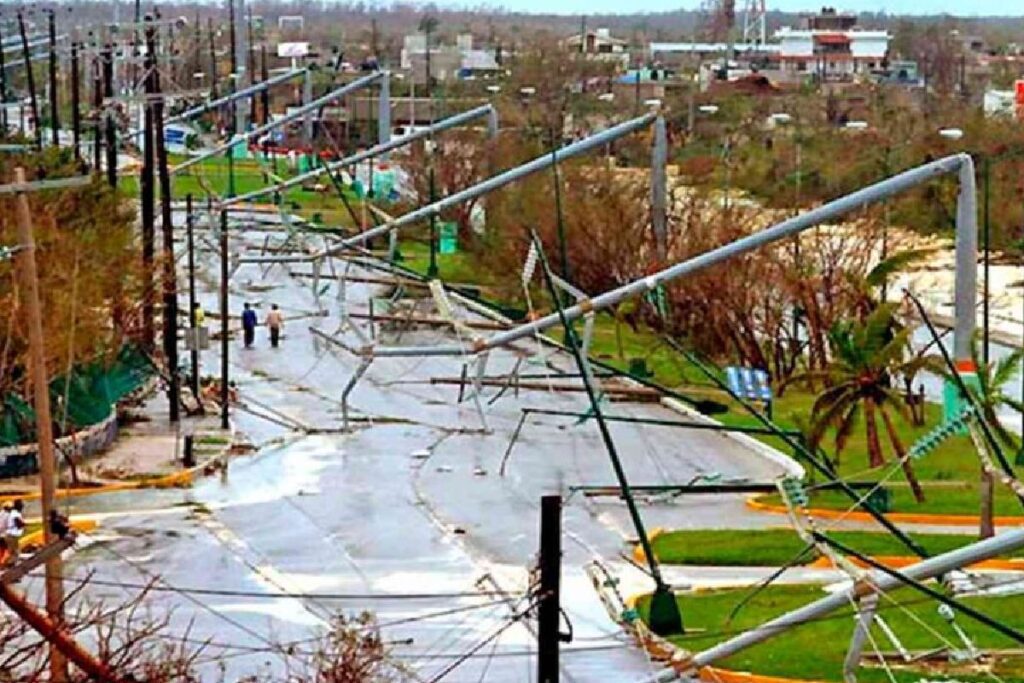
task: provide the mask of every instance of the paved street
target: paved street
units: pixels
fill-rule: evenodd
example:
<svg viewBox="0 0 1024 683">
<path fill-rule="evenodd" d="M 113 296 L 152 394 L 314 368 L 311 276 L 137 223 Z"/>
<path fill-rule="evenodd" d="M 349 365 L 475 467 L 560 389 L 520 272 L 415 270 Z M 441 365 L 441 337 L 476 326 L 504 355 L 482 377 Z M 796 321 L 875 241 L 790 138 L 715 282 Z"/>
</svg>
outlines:
<svg viewBox="0 0 1024 683">
<path fill-rule="evenodd" d="M 208 660 L 219 653 L 230 677 L 264 665 L 282 671 L 283 659 L 272 643 L 307 639 L 336 612 L 374 611 L 397 658 L 424 680 L 431 680 L 524 609 L 527 573 L 537 553 L 540 495 L 561 492 L 565 496 L 563 602 L 575 636 L 564 657 L 567 680 L 636 679 L 653 670 L 645 655 L 626 640 L 606 614 L 582 567 L 593 558 L 604 559 L 623 577 L 623 590 L 649 588 L 651 582 L 619 557 L 635 534 L 620 500 L 570 495 L 569 486 L 614 484 L 614 475 L 593 421 L 578 426 L 573 418 L 533 416 L 526 424 L 501 477 L 498 470 L 523 406 L 585 411 L 585 394 L 527 390 L 486 405 L 500 389 L 484 387 L 489 433 L 484 433 L 472 401 L 457 402 L 458 386 L 429 384 L 430 377 L 458 377 L 461 358 L 377 360 L 351 396 L 355 431 L 302 435 L 238 409 L 233 415 L 236 428 L 260 446 L 254 454 L 235 458 L 226 477 L 206 478 L 191 489 L 115 493 L 71 502 L 72 512 L 102 514 L 101 530 L 71 560 L 70 572 L 135 585 L 156 574 L 165 580 L 151 598 L 153 606 L 172 607 L 176 626 L 193 622 L 191 638 L 211 641 Z M 259 305 L 261 319 L 271 303 L 279 303 L 287 318 L 282 348 L 270 349 L 265 328 L 258 328 L 256 348 L 244 351 L 239 339 L 231 340 L 231 369 L 243 402 L 271 407 L 309 426 L 341 428 L 340 392 L 357 365 L 357 358 L 314 341 L 309 325 L 333 333 L 339 322 L 334 286 L 322 299 L 330 315 L 319 316 L 311 288 L 275 265 L 264 279 L 259 265 L 242 265 L 232 278 L 231 309 L 236 316 L 246 301 Z M 611 428 L 632 482 L 646 484 L 686 481 L 701 473 L 766 481 L 781 468 L 724 434 L 615 423 Z M 507 628 L 444 678 L 452 681 L 523 681 L 532 679 L 534 637 L 522 622 Z M 707 527 L 784 524 L 784 519 L 750 513 L 734 495 L 644 504 L 648 526 Z M 215 259 L 206 249 L 202 257 L 203 306 L 210 313 L 217 311 Z M 613 403 L 610 413 L 668 418 L 679 415 L 655 404 Z M 373 288 L 349 283 L 346 302 L 352 311 L 366 310 Z M 441 331 L 404 333 L 400 344 L 431 344 L 447 338 Z M 503 350 L 490 356 L 489 375 L 511 369 L 515 356 Z M 232 252 L 263 243 L 263 233 L 242 238 L 232 235 Z M 218 343 L 202 355 L 206 374 L 219 369 Z M 571 358 L 545 350 L 553 366 L 572 372 Z M 96 584 L 89 592 L 115 597 L 130 589 Z M 215 589 L 219 594 L 177 592 L 168 589 Z M 686 572 L 672 571 L 669 580 L 686 583 Z M 207 317 L 212 332 L 220 323 Z"/>
</svg>

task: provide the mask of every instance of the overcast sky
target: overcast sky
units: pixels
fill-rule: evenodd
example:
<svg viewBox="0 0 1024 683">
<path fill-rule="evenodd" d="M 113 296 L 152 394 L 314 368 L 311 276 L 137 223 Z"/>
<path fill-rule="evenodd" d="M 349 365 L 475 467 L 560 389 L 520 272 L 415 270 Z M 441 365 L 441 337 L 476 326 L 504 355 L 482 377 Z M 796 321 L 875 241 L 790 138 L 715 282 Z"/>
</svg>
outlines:
<svg viewBox="0 0 1024 683">
<path fill-rule="evenodd" d="M 892 14 L 929 14 L 948 13 L 956 15 L 1005 15 L 1024 16 L 1024 0 L 898 0 L 846 0 L 842 2 L 801 0 L 767 0 L 768 10 L 797 11 L 815 11 L 824 4 L 833 5 L 840 9 L 852 11 L 885 11 Z M 495 4 L 513 11 L 571 14 L 585 13 L 589 14 L 622 12 L 665 11 L 680 8 L 694 9 L 700 4 L 692 0 L 681 2 L 677 0 L 646 0 L 635 3 L 624 3 L 619 0 L 561 0 L 554 2 L 547 0 L 501 0 Z M 741 11 L 744 4 L 743 0 L 736 0 L 737 10 Z"/>
</svg>

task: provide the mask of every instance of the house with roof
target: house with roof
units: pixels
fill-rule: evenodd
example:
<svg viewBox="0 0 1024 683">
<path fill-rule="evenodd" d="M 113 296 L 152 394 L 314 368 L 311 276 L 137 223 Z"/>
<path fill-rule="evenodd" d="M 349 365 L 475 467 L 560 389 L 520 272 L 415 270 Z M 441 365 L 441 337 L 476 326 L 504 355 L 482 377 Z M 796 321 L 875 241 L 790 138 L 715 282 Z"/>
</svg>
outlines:
<svg viewBox="0 0 1024 683">
<path fill-rule="evenodd" d="M 774 34 L 779 44 L 779 58 L 782 70 L 792 74 L 809 76 L 821 81 L 845 81 L 868 75 L 884 67 L 888 55 L 891 36 L 885 30 L 864 30 L 856 27 L 857 17 L 852 14 L 841 13 L 830 7 L 825 7 L 818 14 L 805 17 L 804 25 L 799 28 L 783 27 Z"/>
<path fill-rule="evenodd" d="M 570 36 L 562 41 L 563 48 L 570 52 L 576 52 L 584 54 L 587 58 L 612 61 L 620 63 L 624 66 L 629 63 L 628 41 L 612 36 L 609 28 L 598 28 Z"/>
</svg>

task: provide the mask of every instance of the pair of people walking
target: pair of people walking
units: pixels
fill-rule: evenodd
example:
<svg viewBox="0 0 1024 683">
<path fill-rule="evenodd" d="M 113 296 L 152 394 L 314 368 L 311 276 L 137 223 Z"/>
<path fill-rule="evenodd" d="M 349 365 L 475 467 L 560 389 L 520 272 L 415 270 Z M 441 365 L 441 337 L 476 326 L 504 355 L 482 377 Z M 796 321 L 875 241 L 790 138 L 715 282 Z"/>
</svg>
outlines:
<svg viewBox="0 0 1024 683">
<path fill-rule="evenodd" d="M 271 346 L 275 348 L 279 346 L 281 331 L 283 327 L 283 316 L 277 304 L 272 304 L 271 309 L 266 316 L 265 323 L 269 330 Z M 255 340 L 255 331 L 258 321 L 256 312 L 249 303 L 245 303 L 242 318 L 243 335 L 245 348 L 251 348 Z"/>
</svg>

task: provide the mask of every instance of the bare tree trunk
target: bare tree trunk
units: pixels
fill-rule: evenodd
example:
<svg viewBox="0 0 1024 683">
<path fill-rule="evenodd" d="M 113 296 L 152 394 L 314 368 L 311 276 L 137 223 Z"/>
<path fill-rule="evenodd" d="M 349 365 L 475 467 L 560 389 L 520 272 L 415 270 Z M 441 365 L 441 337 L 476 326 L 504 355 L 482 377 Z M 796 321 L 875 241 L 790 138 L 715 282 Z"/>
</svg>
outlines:
<svg viewBox="0 0 1024 683">
<path fill-rule="evenodd" d="M 879 406 L 879 410 L 881 414 L 892 446 L 897 458 L 900 460 L 902 470 L 917 503 L 923 503 L 925 500 L 925 495 L 913 469 L 910 459 L 905 457 L 905 452 L 901 442 L 900 442 L 888 411 L 883 407 Z"/>
<path fill-rule="evenodd" d="M 994 520 L 994 477 L 982 467 L 980 475 L 980 515 L 979 538 L 983 539 L 991 537 L 995 535 Z"/>
<path fill-rule="evenodd" d="M 864 413 L 867 436 L 867 444 L 869 456 L 869 463 L 871 467 L 878 467 L 882 465 L 884 461 L 879 440 L 876 418 L 876 405 L 872 399 L 865 400 Z"/>
</svg>

